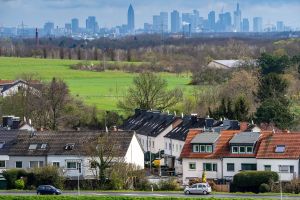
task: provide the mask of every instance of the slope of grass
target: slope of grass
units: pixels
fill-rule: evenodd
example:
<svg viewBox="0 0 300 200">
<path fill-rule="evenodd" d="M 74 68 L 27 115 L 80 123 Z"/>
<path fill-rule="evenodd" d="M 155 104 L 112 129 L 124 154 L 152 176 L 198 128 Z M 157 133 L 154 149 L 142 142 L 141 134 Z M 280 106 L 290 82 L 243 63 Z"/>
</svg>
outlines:
<svg viewBox="0 0 300 200">
<path fill-rule="evenodd" d="M 67 83 L 72 94 L 80 98 L 90 105 L 96 105 L 98 108 L 108 110 L 117 110 L 116 102 L 123 96 L 126 90 L 132 83 L 132 79 L 136 74 L 119 71 L 113 71 L 97 72 L 74 70 L 70 69 L 70 65 L 80 62 L 75 60 L 36 59 L 34 58 L 14 58 L 0 57 L 0 79 L 14 79 L 19 75 L 23 73 L 36 73 L 42 80 L 49 81 L 54 77 L 62 78 Z M 186 93 L 190 93 L 192 87 L 187 85 L 190 79 L 187 74 L 179 76 L 167 73 L 161 73 L 161 76 L 167 80 L 170 88 L 181 87 Z M 127 62 L 121 62 L 125 64 Z"/>
</svg>

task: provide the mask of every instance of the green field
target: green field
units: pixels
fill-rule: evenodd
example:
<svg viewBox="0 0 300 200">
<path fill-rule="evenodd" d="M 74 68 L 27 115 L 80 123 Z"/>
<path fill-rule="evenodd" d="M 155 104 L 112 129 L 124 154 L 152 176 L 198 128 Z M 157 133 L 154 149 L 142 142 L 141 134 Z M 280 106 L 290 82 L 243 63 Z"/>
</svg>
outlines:
<svg viewBox="0 0 300 200">
<path fill-rule="evenodd" d="M 87 71 L 82 71 L 70 69 L 70 65 L 80 62 L 76 60 L 61 60 L 47 59 L 25 58 L 16 58 L 0 57 L 0 79 L 14 79 L 19 75 L 23 73 L 35 73 L 43 80 L 50 81 L 54 76 L 62 79 L 67 83 L 72 94 L 80 98 L 89 105 L 96 105 L 99 109 L 110 110 L 117 110 L 116 102 L 122 97 L 126 91 L 126 88 L 131 85 L 132 79 L 136 74 L 122 72 L 120 71 L 93 72 Z M 167 80 L 170 88 L 179 87 L 183 89 L 185 93 L 191 93 L 192 87 L 187 85 L 190 79 L 189 75 L 185 74 L 178 76 L 174 74 L 162 73 L 161 75 Z"/>
</svg>

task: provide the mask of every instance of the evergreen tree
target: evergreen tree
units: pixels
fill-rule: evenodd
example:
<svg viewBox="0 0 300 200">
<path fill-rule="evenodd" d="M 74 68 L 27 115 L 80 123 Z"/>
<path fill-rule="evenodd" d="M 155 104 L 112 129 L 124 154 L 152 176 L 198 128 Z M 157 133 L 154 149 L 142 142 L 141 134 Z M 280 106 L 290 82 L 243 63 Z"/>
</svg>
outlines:
<svg viewBox="0 0 300 200">
<path fill-rule="evenodd" d="M 249 110 L 249 105 L 248 105 L 244 96 L 241 96 L 236 100 L 234 108 L 235 119 L 241 121 L 246 121 L 248 120 Z"/>
</svg>

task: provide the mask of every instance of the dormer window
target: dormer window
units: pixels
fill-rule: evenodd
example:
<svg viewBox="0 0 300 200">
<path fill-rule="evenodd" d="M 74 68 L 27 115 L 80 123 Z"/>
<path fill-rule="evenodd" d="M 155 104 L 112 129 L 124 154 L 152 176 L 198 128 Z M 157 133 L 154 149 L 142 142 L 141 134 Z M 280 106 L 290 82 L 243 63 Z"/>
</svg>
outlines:
<svg viewBox="0 0 300 200">
<path fill-rule="evenodd" d="M 64 149 L 67 150 L 73 150 L 75 145 L 74 143 L 69 143 L 67 144 L 66 144 Z"/>
<path fill-rule="evenodd" d="M 1 150 L 4 146 L 5 142 L 4 141 L 0 141 L 0 148 Z"/>
<path fill-rule="evenodd" d="M 200 144 L 201 145 L 197 144 L 193 144 L 193 152 L 196 153 L 200 153 L 198 152 L 203 153 L 212 153 L 213 151 L 213 147 L 212 145 L 208 145 Z"/>
<path fill-rule="evenodd" d="M 37 144 L 30 144 L 28 149 L 31 150 L 35 150 L 37 148 Z"/>
<path fill-rule="evenodd" d="M 234 154 L 252 154 L 254 149 L 253 150 L 253 146 L 232 146 L 231 149 L 231 153 Z"/>
<path fill-rule="evenodd" d="M 284 153 L 285 151 L 285 145 L 277 145 L 275 149 L 275 153 Z"/>
</svg>

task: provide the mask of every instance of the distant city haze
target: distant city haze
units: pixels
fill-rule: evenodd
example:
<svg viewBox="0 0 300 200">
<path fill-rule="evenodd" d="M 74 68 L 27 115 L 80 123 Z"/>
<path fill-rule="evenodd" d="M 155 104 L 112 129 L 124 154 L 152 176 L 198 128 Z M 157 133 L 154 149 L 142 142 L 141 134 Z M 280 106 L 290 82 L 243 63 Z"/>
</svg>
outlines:
<svg viewBox="0 0 300 200">
<path fill-rule="evenodd" d="M 144 28 L 144 23 L 153 23 L 153 15 L 159 15 L 162 11 L 168 13 L 168 28 L 171 32 L 171 19 L 170 15 L 173 10 L 177 10 L 181 16 L 182 13 L 192 13 L 194 9 L 199 11 L 199 16 L 207 20 L 209 11 L 215 10 L 216 16 L 216 20 L 218 20 L 219 14 L 223 12 L 230 12 L 232 16 L 232 23 L 234 23 L 234 11 L 236 11 L 236 5 L 238 2 L 241 10 L 241 21 L 244 17 L 249 19 L 249 25 L 252 30 L 254 17 L 263 17 L 263 25 L 271 24 L 276 25 L 277 21 L 282 21 L 285 25 L 296 29 L 300 27 L 300 0 L 209 0 L 0 0 L 0 26 L 11 27 L 16 27 L 21 25 L 22 21 L 24 26 L 33 27 L 44 27 L 46 22 L 53 22 L 55 27 L 65 27 L 66 23 L 71 23 L 71 19 L 78 18 L 79 27 L 86 27 L 86 19 L 90 16 L 96 16 L 97 25 L 101 28 L 110 28 L 119 25 L 128 24 L 128 8 L 131 3 L 134 10 L 134 23 L 134 29 Z M 236 28 L 241 30 L 240 24 Z M 91 17 L 89 21 L 94 21 Z"/>
</svg>

